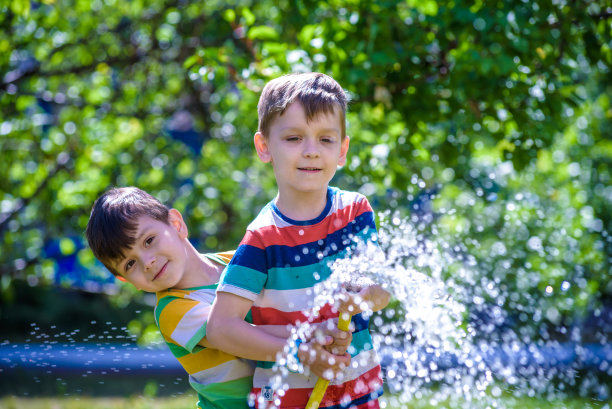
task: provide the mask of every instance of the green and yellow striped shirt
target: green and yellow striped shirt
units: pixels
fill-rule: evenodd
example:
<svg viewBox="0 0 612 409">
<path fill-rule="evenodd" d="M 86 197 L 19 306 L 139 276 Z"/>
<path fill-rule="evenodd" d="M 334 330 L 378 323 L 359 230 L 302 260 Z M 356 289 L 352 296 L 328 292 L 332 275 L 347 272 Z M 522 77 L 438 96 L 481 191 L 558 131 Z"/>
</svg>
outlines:
<svg viewBox="0 0 612 409">
<path fill-rule="evenodd" d="M 185 289 L 170 289 L 158 292 L 155 310 L 155 317 L 158 328 L 171 351 L 189 375 L 190 385 L 197 391 L 199 399 L 198 407 L 204 409 L 247 409 L 247 396 L 251 389 L 255 362 L 239 358 L 216 349 L 202 347 L 198 344 L 206 334 L 206 325 L 215 296 L 216 284 L 212 285 Z M 225 253 L 205 254 L 208 258 L 222 265 L 227 265 L 234 252 Z"/>
</svg>

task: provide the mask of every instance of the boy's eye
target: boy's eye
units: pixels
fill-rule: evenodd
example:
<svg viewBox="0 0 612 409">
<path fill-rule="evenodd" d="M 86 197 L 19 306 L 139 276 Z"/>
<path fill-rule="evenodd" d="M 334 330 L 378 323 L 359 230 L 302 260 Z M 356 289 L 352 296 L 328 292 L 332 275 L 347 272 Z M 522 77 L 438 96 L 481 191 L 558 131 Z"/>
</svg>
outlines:
<svg viewBox="0 0 612 409">
<path fill-rule="evenodd" d="M 299 137 L 297 136 L 290 136 L 285 139 L 288 141 L 298 141 L 299 139 Z"/>
<path fill-rule="evenodd" d="M 325 143 L 333 143 L 334 141 L 334 139 L 330 137 L 324 137 L 320 139 Z"/>
<path fill-rule="evenodd" d="M 152 237 L 147 238 L 145 242 L 145 247 L 149 247 L 147 246 L 151 245 L 154 240 L 154 236 L 150 236 Z"/>
<path fill-rule="evenodd" d="M 133 266 L 135 262 L 134 260 L 129 260 L 125 265 L 124 269 L 126 272 L 131 269 L 132 265 Z"/>
</svg>

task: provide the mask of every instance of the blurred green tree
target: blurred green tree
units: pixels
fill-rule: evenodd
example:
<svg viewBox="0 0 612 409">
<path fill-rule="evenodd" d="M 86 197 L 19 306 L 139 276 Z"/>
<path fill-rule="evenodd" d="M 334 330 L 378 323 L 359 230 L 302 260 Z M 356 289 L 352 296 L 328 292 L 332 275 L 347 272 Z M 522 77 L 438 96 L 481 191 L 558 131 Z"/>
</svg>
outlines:
<svg viewBox="0 0 612 409">
<path fill-rule="evenodd" d="M 9 291 L 13 278 L 27 278 L 31 284 L 47 285 L 54 279 L 56 261 L 45 251 L 49 242 L 59 238 L 62 255 L 76 255 L 83 266 L 100 269 L 80 242 L 93 199 L 111 185 L 137 185 L 185 213 L 192 237 L 202 251 L 235 248 L 253 215 L 275 194 L 272 173 L 257 161 L 252 145 L 258 95 L 267 80 L 291 71 L 322 71 L 335 77 L 353 97 L 348 117 L 351 151 L 348 165 L 339 172 L 335 184 L 367 193 L 378 210 L 394 209 L 420 223 L 435 214 L 444 234 L 478 259 L 485 278 L 505 287 L 513 294 L 540 293 L 546 321 L 556 324 L 574 308 L 594 309 L 611 296 L 612 215 L 610 173 L 612 159 L 611 122 L 612 8 L 604 1 L 354 1 L 215 1 L 164 0 L 119 2 L 114 0 L 1 1 L 0 5 L 0 231 L 2 246 L 0 265 L 3 291 Z M 508 308 L 521 305 L 521 296 L 507 301 Z"/>
</svg>

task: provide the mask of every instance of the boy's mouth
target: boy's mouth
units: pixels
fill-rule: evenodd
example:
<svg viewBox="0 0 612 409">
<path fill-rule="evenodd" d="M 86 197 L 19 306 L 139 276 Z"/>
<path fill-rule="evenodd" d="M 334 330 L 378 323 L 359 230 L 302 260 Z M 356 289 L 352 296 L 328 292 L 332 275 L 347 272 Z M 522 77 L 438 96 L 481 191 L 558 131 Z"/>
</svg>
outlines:
<svg viewBox="0 0 612 409">
<path fill-rule="evenodd" d="M 162 267 L 159 272 L 155 275 L 152 281 L 154 281 L 158 278 L 164 273 L 166 268 L 168 264 L 168 260 Z"/>
<path fill-rule="evenodd" d="M 302 167 L 298 168 L 298 170 L 306 172 L 318 172 L 322 170 L 321 168 L 309 167 Z"/>
</svg>

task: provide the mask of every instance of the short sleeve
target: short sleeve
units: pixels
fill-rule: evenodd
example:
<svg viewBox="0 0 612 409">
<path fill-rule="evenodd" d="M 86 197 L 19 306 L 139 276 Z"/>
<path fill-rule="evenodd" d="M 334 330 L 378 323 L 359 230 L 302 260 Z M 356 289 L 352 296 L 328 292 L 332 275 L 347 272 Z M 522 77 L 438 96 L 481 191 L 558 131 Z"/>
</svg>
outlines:
<svg viewBox="0 0 612 409">
<path fill-rule="evenodd" d="M 231 293 L 248 299 L 254 301 L 264 288 L 267 278 L 268 267 L 267 262 L 266 251 L 263 242 L 255 232 L 248 231 L 235 253 L 229 264 L 224 270 L 217 291 Z"/>
<path fill-rule="evenodd" d="M 194 352 L 194 349 L 206 334 L 206 325 L 212 305 L 199 301 L 181 298 L 167 297 L 172 299 L 166 301 L 163 305 L 159 304 L 157 308 L 161 307 L 158 318 L 158 326 L 163 336 L 166 340 L 174 343 L 184 348 L 190 352 Z"/>
</svg>

